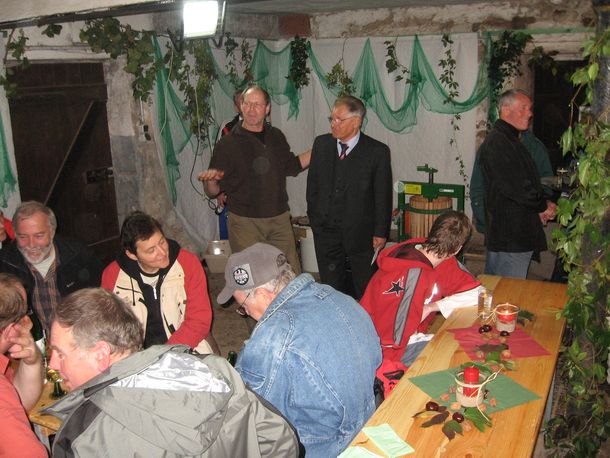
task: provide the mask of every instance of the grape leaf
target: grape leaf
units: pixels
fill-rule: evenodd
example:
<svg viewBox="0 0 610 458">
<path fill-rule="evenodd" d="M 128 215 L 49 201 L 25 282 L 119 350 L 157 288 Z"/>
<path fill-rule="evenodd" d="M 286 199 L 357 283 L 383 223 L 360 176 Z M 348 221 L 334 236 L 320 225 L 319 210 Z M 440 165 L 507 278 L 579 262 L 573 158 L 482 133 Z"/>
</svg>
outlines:
<svg viewBox="0 0 610 458">
<path fill-rule="evenodd" d="M 502 365 L 506 370 L 511 370 L 511 371 L 515 370 L 516 366 L 516 364 L 514 360 L 503 360 Z"/>
<path fill-rule="evenodd" d="M 443 423 L 447 418 L 450 412 L 446 411 L 438 414 L 426 422 L 422 423 L 422 427 L 426 428 L 434 425 Z"/>
<path fill-rule="evenodd" d="M 486 425 L 490 427 L 492 426 L 491 421 L 486 418 L 476 407 L 468 407 L 464 409 L 464 417 L 472 422 L 476 428 L 483 432 L 485 431 L 485 427 Z"/>
<path fill-rule="evenodd" d="M 530 311 L 521 309 L 518 313 L 518 318 L 523 318 L 521 319 L 532 321 L 534 317 L 534 314 L 531 312 Z"/>
<path fill-rule="evenodd" d="M 469 362 L 462 364 L 459 369 L 458 372 L 465 369 L 467 367 L 474 367 L 478 368 L 480 372 L 489 375 L 491 374 L 491 370 L 486 365 L 482 363 L 469 361 Z"/>
<path fill-rule="evenodd" d="M 427 417 L 431 417 L 437 414 L 439 412 L 435 411 L 423 410 L 414 414 L 412 418 L 417 418 L 421 417 L 425 418 Z"/>
<path fill-rule="evenodd" d="M 460 423 L 459 423 L 455 420 L 450 420 L 443 425 L 442 430 L 449 440 L 451 440 L 455 437 L 455 433 L 462 434 L 462 427 Z"/>
<path fill-rule="evenodd" d="M 487 353 L 485 360 L 489 362 L 491 361 L 495 362 L 499 362 L 500 360 L 500 352 L 496 351 L 491 351 Z"/>
<path fill-rule="evenodd" d="M 500 352 L 504 350 L 509 348 L 507 344 L 501 343 L 503 344 L 484 344 L 474 348 L 476 349 L 474 350 L 478 350 L 482 351 L 486 353 L 495 351 Z"/>
</svg>

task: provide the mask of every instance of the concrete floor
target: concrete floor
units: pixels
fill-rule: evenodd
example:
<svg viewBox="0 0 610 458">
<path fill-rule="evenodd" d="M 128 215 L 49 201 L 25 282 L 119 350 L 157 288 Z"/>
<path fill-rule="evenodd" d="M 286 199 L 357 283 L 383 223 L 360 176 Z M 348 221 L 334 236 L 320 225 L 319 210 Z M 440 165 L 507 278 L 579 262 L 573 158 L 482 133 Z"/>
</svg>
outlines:
<svg viewBox="0 0 610 458">
<path fill-rule="evenodd" d="M 226 308 L 221 307 L 217 302 L 216 297 L 225 285 L 224 274 L 220 273 L 211 273 L 206 269 L 209 290 L 213 311 L 213 317 L 212 332 L 215 339 L 220 348 L 222 355 L 226 357 L 229 351 L 239 352 L 245 340 L 250 336 L 251 332 L 257 322 L 249 317 L 243 317 L 235 312 L 237 306 L 234 302 Z"/>
</svg>

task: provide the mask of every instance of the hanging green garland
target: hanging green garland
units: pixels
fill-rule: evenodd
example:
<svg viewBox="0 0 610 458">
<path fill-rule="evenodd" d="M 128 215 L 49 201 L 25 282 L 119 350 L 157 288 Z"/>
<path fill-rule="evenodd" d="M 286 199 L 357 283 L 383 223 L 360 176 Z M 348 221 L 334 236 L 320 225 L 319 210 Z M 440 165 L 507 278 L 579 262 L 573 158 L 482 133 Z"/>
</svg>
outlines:
<svg viewBox="0 0 610 458">
<path fill-rule="evenodd" d="M 441 74 L 439 80 L 447 92 L 447 97 L 444 103 L 452 103 L 456 102 L 459 95 L 459 84 L 455 79 L 455 74 L 457 63 L 453 54 L 453 41 L 448 34 L 443 34 L 441 38 L 442 43 L 445 50 L 444 57 L 439 60 L 439 67 L 443 69 Z M 467 172 L 466 174 L 464 159 L 458 148 L 457 139 L 457 134 L 460 130 L 459 123 L 461 119 L 461 113 L 454 113 L 451 119 L 451 127 L 452 131 L 449 142 L 456 150 L 456 155 L 455 159 L 459 166 L 459 173 L 462 178 L 465 185 L 469 188 L 469 178 Z"/>
<path fill-rule="evenodd" d="M 22 68 L 24 69 L 29 67 L 29 61 L 25 55 L 25 50 L 27 42 L 29 38 L 24 35 L 23 29 L 19 29 L 17 37 L 15 37 L 16 30 L 12 29 L 8 37 L 5 53 L 3 60 L 6 75 L 0 75 L 0 83 L 3 87 L 7 98 L 13 97 L 17 95 L 17 85 L 9 81 L 9 77 L 15 74 L 16 68 Z M 9 54 L 18 63 L 14 66 L 7 66 L 7 62 Z"/>
<path fill-rule="evenodd" d="M 497 118 L 496 109 L 496 101 L 503 89 L 505 81 L 513 77 L 521 74 L 520 65 L 520 59 L 527 45 L 533 39 L 531 35 L 523 32 L 508 31 L 504 31 L 497 40 L 491 41 L 491 51 L 488 66 L 488 76 L 490 84 L 489 122 L 491 123 Z"/>
<path fill-rule="evenodd" d="M 297 90 L 298 90 L 309 85 L 311 69 L 307 65 L 307 61 L 309 56 L 308 51 L 310 44 L 306 39 L 298 36 L 296 36 L 290 43 L 291 60 L 289 73 L 287 77 L 294 85 Z"/>
<path fill-rule="evenodd" d="M 408 68 L 400 62 L 397 56 L 396 51 L 396 45 L 398 38 L 393 39 L 395 40 L 389 41 L 384 41 L 386 48 L 386 59 L 385 64 L 388 74 L 396 73 L 394 80 L 396 82 L 400 81 L 404 79 L 406 84 L 410 83 L 408 76 L 410 72 Z"/>
</svg>

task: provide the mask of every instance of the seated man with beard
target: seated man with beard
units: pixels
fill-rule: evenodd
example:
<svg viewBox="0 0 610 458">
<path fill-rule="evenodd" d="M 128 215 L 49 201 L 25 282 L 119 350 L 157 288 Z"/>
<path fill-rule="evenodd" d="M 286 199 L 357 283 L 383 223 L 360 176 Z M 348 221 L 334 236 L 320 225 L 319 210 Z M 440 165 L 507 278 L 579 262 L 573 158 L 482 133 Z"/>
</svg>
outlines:
<svg viewBox="0 0 610 458">
<path fill-rule="evenodd" d="M 22 202 L 13 215 L 13 225 L 16 238 L 14 242 L 3 248 L 0 260 L 0 272 L 10 273 L 18 277 L 25 287 L 27 294 L 27 301 L 34 313 L 31 318 L 39 321 L 48 337 L 50 329 L 50 317 L 56 305 L 64 297 L 73 292 L 86 287 L 99 286 L 103 266 L 92 250 L 79 241 L 56 234 L 57 221 L 53 210 L 37 201 Z"/>
</svg>

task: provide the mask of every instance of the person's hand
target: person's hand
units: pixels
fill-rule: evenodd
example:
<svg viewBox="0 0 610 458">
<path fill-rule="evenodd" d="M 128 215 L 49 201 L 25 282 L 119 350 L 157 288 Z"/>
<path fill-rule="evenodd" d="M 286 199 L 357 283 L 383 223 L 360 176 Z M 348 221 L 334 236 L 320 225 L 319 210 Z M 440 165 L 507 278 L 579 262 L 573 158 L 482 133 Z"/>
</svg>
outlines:
<svg viewBox="0 0 610 458">
<path fill-rule="evenodd" d="M 221 207 L 225 207 L 227 199 L 227 194 L 224 192 L 222 192 L 222 193 L 218 195 L 217 200 L 218 206 Z"/>
<path fill-rule="evenodd" d="M 198 180 L 201 181 L 217 181 L 221 180 L 224 176 L 224 172 L 223 170 L 215 169 L 207 169 L 199 174 L 198 176 Z"/>
<path fill-rule="evenodd" d="M 302 169 L 304 170 L 308 168 L 310 164 L 311 156 L 312 152 L 311 148 L 310 148 L 298 156 Z"/>
<path fill-rule="evenodd" d="M 427 318 L 430 313 L 438 312 L 439 310 L 438 304 L 435 302 L 430 302 L 432 303 L 424 304 L 423 309 L 422 316 L 420 322 L 422 322 Z"/>
<path fill-rule="evenodd" d="M 374 251 L 375 250 L 382 249 L 385 245 L 387 239 L 383 237 L 379 237 L 373 236 L 372 242 Z"/>
<path fill-rule="evenodd" d="M 557 207 L 555 203 L 551 201 L 547 201 L 547 207 L 545 211 L 538 214 L 543 225 L 546 225 L 549 221 L 554 219 L 556 215 L 556 209 Z"/>
<path fill-rule="evenodd" d="M 32 365 L 39 363 L 42 357 L 40 351 L 36 345 L 30 331 L 32 324 L 27 316 L 17 323 L 10 325 L 11 329 L 9 330 L 8 339 L 11 345 L 8 350 L 9 356 L 13 359 L 20 360 L 23 364 Z"/>
</svg>

